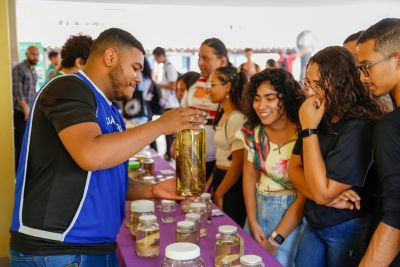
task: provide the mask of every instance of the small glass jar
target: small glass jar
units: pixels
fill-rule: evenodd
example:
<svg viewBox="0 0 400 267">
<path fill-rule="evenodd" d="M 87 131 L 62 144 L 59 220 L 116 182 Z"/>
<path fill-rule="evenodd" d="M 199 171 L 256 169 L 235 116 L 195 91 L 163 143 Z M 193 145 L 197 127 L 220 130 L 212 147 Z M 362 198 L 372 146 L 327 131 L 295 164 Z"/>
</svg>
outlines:
<svg viewBox="0 0 400 267">
<path fill-rule="evenodd" d="M 131 237 L 134 238 L 136 237 L 136 230 L 139 223 L 139 217 L 143 215 L 154 215 L 155 210 L 154 203 L 153 201 L 149 200 L 135 200 L 137 201 L 132 201 L 130 204 L 130 216 L 129 225 L 128 227 L 130 230 Z"/>
<path fill-rule="evenodd" d="M 138 256 L 144 258 L 151 258 L 155 257 L 159 255 L 160 247 L 160 233 L 159 226 L 157 223 L 157 217 L 154 215 L 143 215 L 139 217 L 139 224 L 137 228 L 136 235 L 136 251 Z"/>
<path fill-rule="evenodd" d="M 144 173 L 142 169 L 140 169 L 140 162 L 136 161 L 136 159 L 130 159 L 128 165 L 128 176 L 130 180 L 136 181 L 140 181 L 142 178 Z"/>
<path fill-rule="evenodd" d="M 185 217 L 185 220 L 194 222 L 195 223 L 196 231 L 197 244 L 201 243 L 200 242 L 200 223 L 201 215 L 197 213 L 187 213 Z"/>
<path fill-rule="evenodd" d="M 147 176 L 154 176 L 154 159 L 145 157 L 141 159 L 141 169 L 145 170 L 144 171 L 144 175 Z"/>
<path fill-rule="evenodd" d="M 209 224 L 211 224 L 212 221 L 211 220 L 212 217 L 211 216 L 212 205 L 211 194 L 206 192 L 206 193 L 201 194 L 201 201 L 205 202 L 206 204 L 207 222 Z"/>
<path fill-rule="evenodd" d="M 161 267 L 204 267 L 206 266 L 203 260 L 200 256 L 200 248 L 198 245 L 190 243 L 175 243 L 167 246 L 165 252 L 165 257 L 162 262 Z"/>
<path fill-rule="evenodd" d="M 262 261 L 262 258 L 256 255 L 245 255 L 240 257 L 240 266 L 243 267 L 264 267 L 264 265 Z"/>
<path fill-rule="evenodd" d="M 180 204 L 183 212 L 185 213 L 189 213 L 190 211 L 190 204 L 193 203 L 193 200 L 189 199 L 185 199 L 181 201 Z"/>
<path fill-rule="evenodd" d="M 176 236 L 176 243 L 183 242 L 191 243 L 199 245 L 197 244 L 199 244 L 197 240 L 197 231 L 195 223 L 191 221 L 188 221 L 184 220 L 186 221 L 181 221 L 177 223 Z"/>
<path fill-rule="evenodd" d="M 191 212 L 200 214 L 200 237 L 206 237 L 207 235 L 208 230 L 207 227 L 207 220 L 206 207 L 206 203 L 202 202 L 195 202 L 190 204 L 190 210 Z"/>
<path fill-rule="evenodd" d="M 161 200 L 161 221 L 164 223 L 172 223 L 175 221 L 176 203 L 175 201 L 169 200 Z"/>
<path fill-rule="evenodd" d="M 215 249 L 216 247 L 215 260 L 215 267 L 222 267 L 222 258 L 229 258 L 231 266 L 240 266 L 240 258 L 243 254 L 243 247 L 241 237 L 237 233 L 237 227 L 229 225 L 223 225 L 218 227 L 218 233 L 216 236 L 216 242 Z"/>
</svg>

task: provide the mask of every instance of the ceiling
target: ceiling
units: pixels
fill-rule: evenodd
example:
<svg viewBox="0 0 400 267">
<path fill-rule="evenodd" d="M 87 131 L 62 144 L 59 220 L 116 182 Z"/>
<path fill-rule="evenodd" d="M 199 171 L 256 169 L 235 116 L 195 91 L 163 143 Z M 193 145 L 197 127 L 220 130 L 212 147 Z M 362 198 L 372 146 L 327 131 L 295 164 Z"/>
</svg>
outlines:
<svg viewBox="0 0 400 267">
<path fill-rule="evenodd" d="M 145 5 L 178 5 L 201 6 L 241 6 L 245 7 L 264 6 L 296 6 L 300 7 L 305 6 L 331 6 L 345 5 L 367 3 L 395 3 L 399 0 L 334 0 L 336 1 L 328 0 L 50 0 L 48 1 L 77 2 L 85 2 L 108 3 L 138 4 Z M 30 0 L 35 1 L 37 0 Z"/>
</svg>

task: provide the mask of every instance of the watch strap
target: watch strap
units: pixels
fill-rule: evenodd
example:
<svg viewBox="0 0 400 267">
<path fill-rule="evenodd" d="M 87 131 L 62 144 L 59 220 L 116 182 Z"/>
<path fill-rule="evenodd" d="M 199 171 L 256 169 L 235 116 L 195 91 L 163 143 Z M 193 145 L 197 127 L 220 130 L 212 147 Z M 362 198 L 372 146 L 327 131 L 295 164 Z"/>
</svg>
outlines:
<svg viewBox="0 0 400 267">
<path fill-rule="evenodd" d="M 299 130 L 298 136 L 301 138 L 307 137 L 314 134 L 318 134 L 318 130 L 316 129 L 304 129 L 300 131 Z"/>
</svg>

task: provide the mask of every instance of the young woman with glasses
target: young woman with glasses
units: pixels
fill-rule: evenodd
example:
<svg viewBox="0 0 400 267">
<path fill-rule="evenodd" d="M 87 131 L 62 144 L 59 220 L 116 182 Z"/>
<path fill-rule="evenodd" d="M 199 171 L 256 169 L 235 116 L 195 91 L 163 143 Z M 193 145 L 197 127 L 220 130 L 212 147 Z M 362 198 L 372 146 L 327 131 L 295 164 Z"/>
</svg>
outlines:
<svg viewBox="0 0 400 267">
<path fill-rule="evenodd" d="M 371 202 L 368 183 L 377 177 L 368 176 L 372 161 L 372 145 L 373 123 L 384 115 L 380 104 L 362 84 L 352 54 L 342 47 L 329 47 L 320 51 L 311 58 L 307 66 L 304 88 L 308 97 L 301 106 L 299 114 L 302 129 L 293 151 L 292 158 L 289 165 L 289 177 L 299 191 L 307 197 L 304 212 L 307 223 L 300 241 L 295 262 L 296 266 L 318 267 L 323 266 L 357 266 L 366 248 L 368 235 L 368 228 L 371 218 L 370 213 L 373 206 Z M 348 196 L 349 189 L 355 191 L 362 199 L 357 199 L 353 196 Z"/>
</svg>

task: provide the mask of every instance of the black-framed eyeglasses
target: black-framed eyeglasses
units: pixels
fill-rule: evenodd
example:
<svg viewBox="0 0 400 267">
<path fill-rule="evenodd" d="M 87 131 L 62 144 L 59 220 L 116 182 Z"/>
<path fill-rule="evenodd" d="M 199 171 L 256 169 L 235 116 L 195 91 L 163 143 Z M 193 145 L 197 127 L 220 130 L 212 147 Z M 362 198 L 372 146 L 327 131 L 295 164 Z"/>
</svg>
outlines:
<svg viewBox="0 0 400 267">
<path fill-rule="evenodd" d="M 373 66 L 377 64 L 386 60 L 390 59 L 393 55 L 390 55 L 383 58 L 373 62 L 366 65 L 362 64 L 358 65 L 357 68 L 360 72 L 362 72 L 365 77 L 370 77 L 370 75 L 368 69 Z"/>
</svg>

